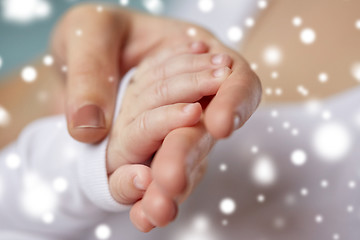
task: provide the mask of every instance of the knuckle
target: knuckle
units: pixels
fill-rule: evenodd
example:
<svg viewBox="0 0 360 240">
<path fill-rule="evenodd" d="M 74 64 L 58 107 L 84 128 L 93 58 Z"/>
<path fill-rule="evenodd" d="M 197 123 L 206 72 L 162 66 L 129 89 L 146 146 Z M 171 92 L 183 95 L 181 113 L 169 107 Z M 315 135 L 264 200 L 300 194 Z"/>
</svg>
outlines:
<svg viewBox="0 0 360 240">
<path fill-rule="evenodd" d="M 149 115 L 147 111 L 145 112 L 144 113 L 140 115 L 138 123 L 138 126 L 139 130 L 144 131 L 142 132 L 146 132 L 148 129 L 148 115 Z"/>
<path fill-rule="evenodd" d="M 132 183 L 133 176 L 131 174 L 127 174 L 123 171 L 128 171 L 128 169 L 124 169 L 118 168 L 110 177 L 110 190 L 112 195 L 116 201 L 122 204 L 129 204 L 133 202 L 134 198 L 134 194 L 130 191 L 128 190 Z"/>
<path fill-rule="evenodd" d="M 192 54 L 189 58 L 190 68 L 191 66 L 192 70 L 194 70 L 198 68 L 199 67 L 199 63 L 198 58 L 197 56 Z"/>
<path fill-rule="evenodd" d="M 64 15 L 63 20 L 66 26 L 70 26 L 74 24 L 74 22 L 78 22 L 80 18 L 81 19 L 88 18 L 88 17 L 93 15 L 94 7 L 92 4 L 80 4 L 72 8 Z"/>
<path fill-rule="evenodd" d="M 93 5 L 91 4 L 79 4 L 72 8 L 67 12 L 66 17 L 81 16 L 88 13 L 93 7 Z"/>
<path fill-rule="evenodd" d="M 163 101 L 167 101 L 169 93 L 169 91 L 168 84 L 164 81 L 158 81 L 155 86 L 155 94 L 159 100 Z"/>
<path fill-rule="evenodd" d="M 123 187 L 117 191 L 119 192 L 118 194 L 121 200 L 122 199 L 122 204 L 127 204 L 131 203 L 132 196 L 130 195 L 129 191 L 124 191 L 125 188 L 126 190 L 125 184 L 130 184 L 127 181 L 123 180 L 122 181 L 122 185 L 118 185 Z"/>
<path fill-rule="evenodd" d="M 141 61 L 137 68 L 137 69 L 134 76 L 136 76 L 137 79 L 139 75 L 143 75 L 145 73 L 150 69 L 151 69 L 151 58 L 146 58 L 142 61 Z"/>
<path fill-rule="evenodd" d="M 153 78 L 158 81 L 164 80 L 166 77 L 166 71 L 165 66 L 164 68 L 161 64 L 160 66 L 155 67 L 153 73 Z"/>
<path fill-rule="evenodd" d="M 151 58 L 152 65 L 155 66 L 161 64 L 161 62 L 165 60 L 173 54 L 173 49 L 169 48 L 168 48 L 161 50 L 155 55 Z"/>
<path fill-rule="evenodd" d="M 119 31 L 124 28 L 124 24 L 119 19 L 117 15 L 114 11 L 103 11 L 102 14 L 95 14 L 97 6 L 96 4 L 88 3 L 84 3 L 76 6 L 71 9 L 67 12 L 65 14 L 61 21 L 64 26 L 66 30 L 67 34 L 73 34 L 74 24 L 81 23 L 85 21 L 89 23 L 95 23 L 99 26 L 103 26 L 103 31 L 108 31 L 112 29 L 119 29 Z M 107 35 L 103 35 L 104 38 L 107 38 Z M 102 41 L 97 41 L 100 42 Z"/>
<path fill-rule="evenodd" d="M 113 13 L 112 15 L 110 11 L 105 11 L 101 14 L 94 15 L 94 11 L 96 10 L 97 5 L 92 3 L 81 3 L 83 4 L 79 4 L 69 10 L 64 16 L 66 20 L 75 20 L 77 21 L 82 18 L 92 18 L 96 16 L 103 17 L 101 18 L 108 19 L 113 18 Z"/>
<path fill-rule="evenodd" d="M 77 78 L 79 78 L 79 81 L 83 79 L 84 81 L 88 82 L 88 79 L 92 79 L 90 78 L 93 77 L 95 73 L 99 73 L 97 72 L 101 71 L 100 64 L 99 60 L 95 59 L 94 58 L 92 62 L 87 62 L 86 59 L 82 59 L 75 63 L 73 65 L 69 66 L 69 70 L 70 76 L 74 76 Z"/>
<path fill-rule="evenodd" d="M 122 180 L 123 179 L 119 178 L 118 170 L 115 172 L 114 172 L 110 179 L 110 187 L 111 193 L 114 198 L 117 202 L 122 203 L 124 198 L 123 192 L 121 190 L 122 188 L 118 186 L 122 186 Z"/>
<path fill-rule="evenodd" d="M 212 37 L 215 38 L 215 35 L 208 29 L 202 26 L 198 25 L 197 28 L 197 32 L 202 35 L 204 35 L 208 37 Z"/>
<path fill-rule="evenodd" d="M 199 93 L 199 90 L 201 93 L 202 81 L 202 74 L 200 72 L 196 72 L 191 74 L 191 84 L 195 90 L 196 89 Z"/>
<path fill-rule="evenodd" d="M 209 60 L 209 54 L 199 54 L 191 54 L 188 61 L 190 62 L 190 66 L 192 69 L 193 70 L 198 70 L 204 67 L 209 66 L 209 64 L 211 60 Z"/>
<path fill-rule="evenodd" d="M 113 188 L 115 192 L 117 198 L 116 198 L 119 203 L 123 204 L 128 203 L 129 197 L 130 197 L 126 190 L 125 192 L 124 189 L 124 180 L 120 179 L 122 178 L 120 177 L 117 182 L 117 183 Z"/>
</svg>

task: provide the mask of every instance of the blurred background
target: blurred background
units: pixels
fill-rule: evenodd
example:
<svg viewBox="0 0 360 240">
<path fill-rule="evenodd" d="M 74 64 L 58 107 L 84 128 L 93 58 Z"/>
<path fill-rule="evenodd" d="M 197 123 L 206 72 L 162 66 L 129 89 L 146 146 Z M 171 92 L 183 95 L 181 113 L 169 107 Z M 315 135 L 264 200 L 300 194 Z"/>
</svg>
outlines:
<svg viewBox="0 0 360 240">
<path fill-rule="evenodd" d="M 3 61 L 0 65 L 0 81 L 5 79 L 1 77 L 7 74 L 34 59 L 39 57 L 47 51 L 49 44 L 49 40 L 53 29 L 56 23 L 65 12 L 75 4 L 83 2 L 92 2 L 85 0 L 28 0 L 24 1 L 20 0 L 1 0 L 0 9 L 1 16 L 0 21 L 0 57 Z M 142 11 L 147 11 L 141 1 L 126 1 L 104 0 L 99 2 L 121 4 L 121 2 L 128 7 Z"/>
</svg>

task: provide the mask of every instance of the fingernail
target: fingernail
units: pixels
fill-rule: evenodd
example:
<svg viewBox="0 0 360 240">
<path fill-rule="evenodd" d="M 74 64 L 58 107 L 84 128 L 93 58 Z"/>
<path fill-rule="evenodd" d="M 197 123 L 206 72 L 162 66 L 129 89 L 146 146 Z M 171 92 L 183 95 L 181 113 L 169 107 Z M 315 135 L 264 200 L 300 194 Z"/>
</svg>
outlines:
<svg viewBox="0 0 360 240">
<path fill-rule="evenodd" d="M 213 70 L 213 76 L 217 78 L 223 77 L 226 73 L 230 71 L 230 68 L 228 67 L 223 67 L 218 69 L 217 68 L 214 72 Z"/>
<path fill-rule="evenodd" d="M 212 64 L 216 65 L 220 65 L 224 60 L 224 54 L 218 54 L 214 56 L 213 56 L 211 60 Z"/>
<path fill-rule="evenodd" d="M 144 190 L 146 189 L 145 187 L 141 182 L 141 180 L 139 176 L 137 176 L 133 179 L 133 183 L 136 188 L 140 190 Z"/>
<path fill-rule="evenodd" d="M 233 129 L 234 131 L 238 129 L 240 126 L 240 116 L 236 113 L 234 117 L 233 125 Z"/>
<path fill-rule="evenodd" d="M 190 113 L 194 110 L 196 105 L 198 104 L 195 103 L 189 103 L 191 104 L 187 104 L 183 109 L 184 112 L 186 113 Z"/>
<path fill-rule="evenodd" d="M 75 113 L 73 120 L 73 126 L 76 128 L 105 128 L 105 117 L 103 111 L 97 106 L 93 104 L 89 104 L 82 107 Z"/>
</svg>

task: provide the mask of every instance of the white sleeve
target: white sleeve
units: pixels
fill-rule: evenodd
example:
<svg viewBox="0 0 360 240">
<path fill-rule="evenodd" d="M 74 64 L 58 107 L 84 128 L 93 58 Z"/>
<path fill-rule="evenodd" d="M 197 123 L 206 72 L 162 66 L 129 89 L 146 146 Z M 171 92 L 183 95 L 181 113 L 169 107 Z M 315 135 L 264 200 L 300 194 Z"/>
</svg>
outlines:
<svg viewBox="0 0 360 240">
<path fill-rule="evenodd" d="M 72 139 L 67 132 L 65 116 L 56 116 L 37 121 L 29 125 L 21 134 L 17 141 L 4 149 L 0 153 L 0 239 L 82 239 L 83 232 L 97 223 L 111 212 L 117 212 L 127 210 L 127 206 L 120 205 L 112 198 L 109 192 L 105 158 L 106 140 L 97 145 L 92 145 L 80 143 Z M 122 97 L 134 70 L 131 70 L 123 79 L 121 83 L 116 112 L 118 112 Z"/>
</svg>

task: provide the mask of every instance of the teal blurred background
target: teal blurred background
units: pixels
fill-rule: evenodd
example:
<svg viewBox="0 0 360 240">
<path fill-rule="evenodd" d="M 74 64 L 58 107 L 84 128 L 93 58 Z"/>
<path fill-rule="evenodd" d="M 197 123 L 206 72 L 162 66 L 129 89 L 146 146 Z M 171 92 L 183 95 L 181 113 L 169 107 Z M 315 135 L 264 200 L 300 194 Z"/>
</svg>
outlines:
<svg viewBox="0 0 360 240">
<path fill-rule="evenodd" d="M 4 76 L 19 68 L 23 67 L 27 63 L 35 59 L 44 55 L 48 49 L 50 36 L 55 25 L 59 19 L 68 9 L 77 4 L 87 2 L 93 2 L 95 1 L 81 0 L 48 0 L 51 10 L 51 14 L 45 18 L 36 20 L 26 23 L 18 23 L 4 19 L 4 6 L 5 1 L 16 1 L 14 0 L 0 0 L 0 11 L 1 15 L 0 22 L 0 57 L 2 60 L 2 65 L 0 62 L 0 82 L 4 80 Z M 126 6 L 126 7 L 142 11 L 147 11 L 144 6 L 143 1 L 139 0 L 130 0 Z M 96 1 L 96 3 L 112 3 L 120 6 L 121 0 L 104 0 L 100 1 Z M 163 1 L 164 5 L 164 10 L 161 15 L 166 15 L 168 7 L 172 1 Z M 29 2 L 33 0 L 25 0 Z"/>
</svg>

